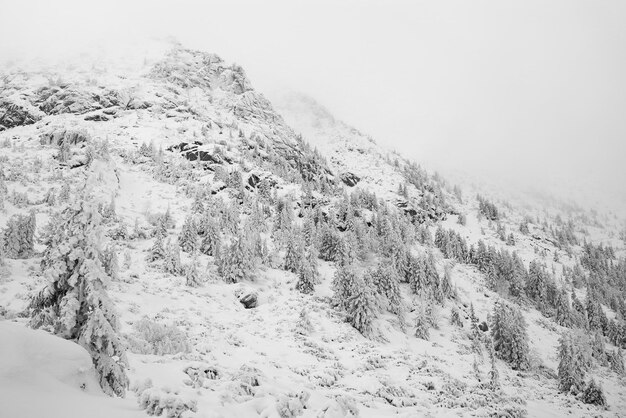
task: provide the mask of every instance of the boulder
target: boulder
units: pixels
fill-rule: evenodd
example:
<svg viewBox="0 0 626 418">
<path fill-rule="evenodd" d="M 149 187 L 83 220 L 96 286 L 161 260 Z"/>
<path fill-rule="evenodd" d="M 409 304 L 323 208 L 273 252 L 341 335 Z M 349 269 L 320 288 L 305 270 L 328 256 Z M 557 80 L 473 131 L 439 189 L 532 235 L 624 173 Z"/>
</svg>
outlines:
<svg viewBox="0 0 626 418">
<path fill-rule="evenodd" d="M 350 187 L 352 187 L 356 186 L 361 179 L 360 177 L 353 173 L 349 172 L 345 172 L 340 175 L 340 177 L 341 181 L 345 184 Z"/>
<path fill-rule="evenodd" d="M 246 309 L 250 309 L 255 308 L 258 306 L 258 297 L 256 293 L 252 292 L 243 295 L 239 300 Z"/>
</svg>

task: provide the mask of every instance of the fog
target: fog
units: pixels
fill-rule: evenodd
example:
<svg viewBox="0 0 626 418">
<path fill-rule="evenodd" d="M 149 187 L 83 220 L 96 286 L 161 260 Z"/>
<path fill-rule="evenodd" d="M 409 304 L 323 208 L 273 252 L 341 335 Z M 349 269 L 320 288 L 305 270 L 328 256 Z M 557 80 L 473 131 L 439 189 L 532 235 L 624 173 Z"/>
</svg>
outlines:
<svg viewBox="0 0 626 418">
<path fill-rule="evenodd" d="M 173 36 L 186 46 L 214 52 L 243 66 L 255 87 L 271 96 L 276 89 L 295 89 L 314 97 L 337 116 L 412 159 L 443 170 L 477 173 L 522 184 L 572 184 L 617 196 L 626 195 L 626 3 L 622 1 L 397 1 L 234 1 L 222 2 L 188 1 L 113 1 L 94 3 L 82 1 L 0 1 L 0 57 L 53 55 L 90 47 L 94 41 L 119 42 L 150 36 Z"/>
</svg>

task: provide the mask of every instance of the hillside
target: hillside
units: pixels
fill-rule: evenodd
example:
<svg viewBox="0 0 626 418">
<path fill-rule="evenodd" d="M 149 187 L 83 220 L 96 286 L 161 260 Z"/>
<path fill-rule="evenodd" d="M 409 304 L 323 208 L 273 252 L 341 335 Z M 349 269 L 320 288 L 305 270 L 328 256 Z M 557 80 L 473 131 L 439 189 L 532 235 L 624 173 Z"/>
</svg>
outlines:
<svg viewBox="0 0 626 418">
<path fill-rule="evenodd" d="M 310 98 L 293 95 L 273 104 L 251 84 L 243 69 L 212 54 L 169 45 L 157 45 L 120 59 L 90 54 L 63 65 L 26 64 L 3 68 L 0 87 L 0 225 L 4 238 L 0 254 L 0 414 L 15 417 L 54 416 L 145 416 L 149 414 L 194 417 L 576 416 L 619 416 L 626 404 L 626 392 L 620 346 L 626 346 L 626 285 L 625 236 L 620 236 L 621 218 L 537 200 L 510 201 L 494 193 L 455 187 L 334 117 Z M 559 389 L 559 337 L 573 330 L 586 362 L 584 384 L 593 378 L 602 387 L 607 407 L 584 403 L 583 398 Z M 512 363 L 493 327 L 496 305 L 520 311 L 526 325 L 528 352 L 520 364 Z M 82 320 L 101 310 L 100 327 L 78 330 Z M 128 384 L 115 385 L 118 372 L 128 376 Z M 103 368 L 114 371 L 101 389 Z M 122 388 L 125 398 L 105 396 Z M 104 358 L 90 365 L 88 356 Z"/>
</svg>

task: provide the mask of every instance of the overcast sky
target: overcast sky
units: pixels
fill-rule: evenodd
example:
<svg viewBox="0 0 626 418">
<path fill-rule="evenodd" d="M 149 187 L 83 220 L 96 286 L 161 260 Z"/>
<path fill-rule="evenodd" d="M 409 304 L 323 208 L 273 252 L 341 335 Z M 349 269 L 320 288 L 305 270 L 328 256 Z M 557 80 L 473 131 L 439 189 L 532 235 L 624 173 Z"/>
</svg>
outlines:
<svg viewBox="0 0 626 418">
<path fill-rule="evenodd" d="M 7 57 L 16 52 L 36 54 L 87 45 L 96 38 L 129 39 L 144 35 L 174 36 L 187 46 L 211 51 L 242 65 L 257 88 L 268 93 L 278 86 L 308 93 L 342 119 L 418 161 L 473 170 L 479 167 L 533 181 L 545 176 L 582 180 L 591 185 L 609 183 L 614 190 L 626 190 L 626 2 L 622 1 L 355 1 L 138 1 L 0 1 L 0 55 Z"/>
</svg>

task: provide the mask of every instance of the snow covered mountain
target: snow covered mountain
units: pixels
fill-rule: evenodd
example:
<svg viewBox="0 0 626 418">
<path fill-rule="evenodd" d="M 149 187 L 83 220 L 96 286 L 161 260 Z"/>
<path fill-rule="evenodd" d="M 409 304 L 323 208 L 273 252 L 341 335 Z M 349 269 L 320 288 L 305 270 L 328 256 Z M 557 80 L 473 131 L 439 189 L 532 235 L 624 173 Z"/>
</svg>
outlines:
<svg viewBox="0 0 626 418">
<path fill-rule="evenodd" d="M 626 264 L 621 219 L 576 208 L 508 200 L 481 189 L 481 196 L 450 184 L 337 119 L 311 98 L 292 94 L 272 102 L 253 88 L 242 67 L 225 63 L 217 55 L 163 44 L 105 55 L 98 50 L 61 65 L 17 64 L 0 71 L 0 289 L 0 416 L 22 417 L 115 416 L 225 417 L 548 416 L 619 416 L 626 404 L 622 347 L 626 345 Z"/>
</svg>

